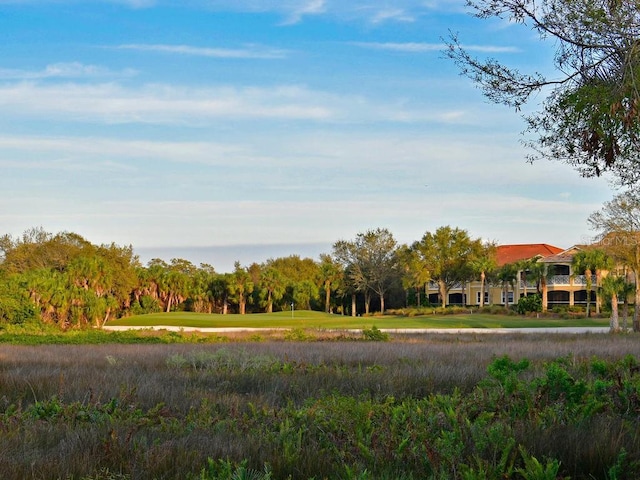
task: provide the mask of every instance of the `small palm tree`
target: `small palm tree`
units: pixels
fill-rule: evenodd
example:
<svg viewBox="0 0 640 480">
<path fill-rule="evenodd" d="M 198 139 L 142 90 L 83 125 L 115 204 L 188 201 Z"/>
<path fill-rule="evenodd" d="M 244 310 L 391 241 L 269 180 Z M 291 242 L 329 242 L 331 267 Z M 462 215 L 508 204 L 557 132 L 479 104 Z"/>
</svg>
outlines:
<svg viewBox="0 0 640 480">
<path fill-rule="evenodd" d="M 547 264 L 538 259 L 529 264 L 528 268 L 529 270 L 528 277 L 535 281 L 537 293 L 541 295 L 542 301 L 542 310 L 543 312 L 547 310 L 547 303 L 548 293 L 547 278 L 553 273 Z"/>
<path fill-rule="evenodd" d="M 497 274 L 497 278 L 501 285 L 504 293 L 505 307 L 509 307 L 508 291 L 511 286 L 512 290 L 517 279 L 518 267 L 514 264 L 505 264 L 498 270 Z"/>
<path fill-rule="evenodd" d="M 595 275 L 596 279 L 596 313 L 599 313 L 600 307 L 600 302 L 598 298 L 598 290 L 601 280 L 601 271 L 612 268 L 612 260 L 607 253 L 600 249 L 587 249 L 579 252 L 573 256 L 572 265 L 574 272 L 584 272 L 587 295 L 586 313 L 588 318 L 590 315 L 590 309 L 591 293 L 593 286 L 592 276 Z"/>
<path fill-rule="evenodd" d="M 606 298 L 610 298 L 611 302 L 610 330 L 613 334 L 620 330 L 618 309 L 619 297 L 620 295 L 624 294 L 626 286 L 625 278 L 611 275 L 604 278 L 600 288 L 601 292 Z"/>
<path fill-rule="evenodd" d="M 495 245 L 491 244 L 487 244 L 483 246 L 481 254 L 471 262 L 471 266 L 475 274 L 477 274 L 480 278 L 481 287 L 480 294 L 480 302 L 479 304 L 480 308 L 484 307 L 484 299 L 487 281 L 487 274 L 496 269 L 495 249 Z"/>
</svg>

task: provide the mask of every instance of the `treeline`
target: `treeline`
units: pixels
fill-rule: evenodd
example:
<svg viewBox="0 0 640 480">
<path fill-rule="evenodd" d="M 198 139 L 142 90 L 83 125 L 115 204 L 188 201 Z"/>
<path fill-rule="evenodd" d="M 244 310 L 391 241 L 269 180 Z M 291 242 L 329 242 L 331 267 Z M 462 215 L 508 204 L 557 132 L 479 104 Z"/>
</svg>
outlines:
<svg viewBox="0 0 640 480">
<path fill-rule="evenodd" d="M 444 291 L 458 281 L 478 278 L 479 270 L 486 264 L 479 260 L 489 252 L 479 239 L 471 239 L 465 230 L 443 227 L 434 234 L 427 233 L 423 239 L 411 246 L 399 245 L 387 229 L 377 229 L 358 234 L 354 240 L 336 242 L 331 253 L 323 254 L 316 260 L 293 255 L 244 266 L 236 262 L 234 272 L 219 274 L 211 264 L 195 265 L 186 259 L 154 259 L 143 266 L 131 246 L 95 245 L 76 233 L 64 232 L 53 234 L 36 227 L 15 238 L 8 234 L 0 238 L 0 323 L 18 324 L 36 320 L 64 328 L 101 326 L 110 319 L 136 314 L 178 310 L 211 313 L 232 313 L 269 312 L 291 309 L 312 309 L 351 315 L 402 307 L 410 303 L 421 303 L 420 293 L 428 280 L 438 281 Z"/>
<path fill-rule="evenodd" d="M 505 294 L 513 289 L 521 275 L 534 284 L 542 302 L 521 302 L 520 307 L 545 310 L 546 278 L 553 274 L 546 264 L 533 260 L 497 266 L 495 244 L 471 237 L 466 230 L 443 226 L 409 245 L 398 244 L 389 230 L 380 228 L 357 234 L 355 239 L 335 241 L 331 252 L 320 255 L 317 260 L 291 255 L 245 266 L 236 261 L 233 273 L 218 273 L 211 264 L 195 265 L 186 259 L 153 259 L 143 266 L 131 246 L 95 245 L 77 234 L 65 232 L 53 234 L 35 227 L 16 239 L 7 234 L 0 238 L 0 325 L 39 321 L 65 329 L 74 327 L 101 326 L 111 319 L 129 315 L 179 310 L 208 313 L 236 313 L 271 312 L 291 309 L 310 309 L 349 315 L 367 314 L 376 311 L 384 313 L 387 308 L 427 305 L 426 286 L 430 283 L 438 287 L 438 304 L 444 308 L 450 290 L 473 281 L 480 281 L 480 307 L 484 306 L 484 290 L 490 286 L 500 286 Z M 625 233 L 621 228 L 602 228 L 615 234 L 616 242 L 606 247 L 590 249 L 575 256 L 574 270 L 590 279 L 592 274 L 621 267 L 637 275 L 640 270 L 637 236 L 639 229 Z M 635 291 L 634 330 L 640 331 L 640 287 L 617 275 L 611 275 L 608 279 L 598 280 L 595 290 L 612 300 L 612 328 L 617 331 L 617 306 L 619 297 L 626 303 L 630 292 Z"/>
</svg>

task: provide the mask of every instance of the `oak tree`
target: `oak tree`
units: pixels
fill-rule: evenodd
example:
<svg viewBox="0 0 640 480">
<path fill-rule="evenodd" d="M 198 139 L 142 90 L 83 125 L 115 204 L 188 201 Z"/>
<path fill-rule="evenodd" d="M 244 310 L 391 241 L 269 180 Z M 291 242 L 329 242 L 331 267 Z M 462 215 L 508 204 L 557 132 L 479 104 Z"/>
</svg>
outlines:
<svg viewBox="0 0 640 480">
<path fill-rule="evenodd" d="M 474 278 L 475 272 L 473 266 L 474 262 L 483 254 L 484 248 L 481 239 L 472 239 L 466 230 L 445 226 L 437 229 L 434 233 L 426 232 L 420 241 L 414 242 L 411 247 L 414 251 L 423 270 L 429 273 L 430 279 L 438 284 L 441 303 L 444 308 L 447 303 L 447 295 L 450 289 L 457 285 L 470 281 Z"/>
<path fill-rule="evenodd" d="M 640 182 L 640 0 L 467 0 L 468 4 L 481 19 L 496 18 L 531 28 L 542 41 L 551 40 L 555 46 L 554 67 L 555 75 L 550 76 L 537 72 L 523 72 L 495 59 L 479 59 L 468 52 L 454 32 L 449 37 L 447 55 L 460 66 L 462 74 L 471 78 L 491 101 L 519 109 L 540 93 L 544 100 L 539 110 L 524 116 L 528 141 L 523 142 L 532 149 L 530 160 L 551 159 L 571 165 L 585 177 L 598 176 L 610 171 L 618 184 L 629 186 Z"/>
<path fill-rule="evenodd" d="M 365 294 L 365 313 L 369 313 L 369 304 L 371 293 L 377 294 L 380 299 L 380 309 L 383 314 L 385 310 L 385 296 L 395 280 L 400 279 L 399 261 L 397 253 L 397 243 L 389 230 L 379 228 L 375 230 L 369 230 L 363 233 L 359 233 L 354 241 L 337 241 L 333 247 L 335 258 L 345 267 L 345 274 L 355 289 Z"/>
</svg>

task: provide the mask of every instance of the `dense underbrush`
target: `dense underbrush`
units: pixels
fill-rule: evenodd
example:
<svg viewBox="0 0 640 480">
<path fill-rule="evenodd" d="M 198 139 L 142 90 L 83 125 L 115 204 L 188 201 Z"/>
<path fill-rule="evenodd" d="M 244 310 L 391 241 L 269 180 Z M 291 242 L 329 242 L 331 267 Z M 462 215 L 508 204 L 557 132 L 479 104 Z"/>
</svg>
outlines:
<svg viewBox="0 0 640 480">
<path fill-rule="evenodd" d="M 416 336 L 394 337 L 390 342 L 237 342 L 225 344 L 3 346 L 0 352 L 0 479 L 124 480 L 133 479 L 412 479 L 629 479 L 640 478 L 640 347 L 635 336 L 582 335 Z"/>
</svg>

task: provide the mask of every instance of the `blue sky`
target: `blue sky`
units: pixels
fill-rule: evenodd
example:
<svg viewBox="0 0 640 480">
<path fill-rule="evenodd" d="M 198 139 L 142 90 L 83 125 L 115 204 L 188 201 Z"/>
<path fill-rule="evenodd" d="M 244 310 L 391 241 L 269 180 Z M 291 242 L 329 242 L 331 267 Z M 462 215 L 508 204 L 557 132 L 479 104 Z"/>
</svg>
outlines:
<svg viewBox="0 0 640 480">
<path fill-rule="evenodd" d="M 463 0 L 94 0 L 0 0 L 0 232 L 15 235 L 38 225 L 51 232 L 73 231 L 96 243 L 132 244 L 144 262 L 154 256 L 210 263 L 220 271 L 228 270 L 236 259 L 246 264 L 273 256 L 329 252 L 333 243 L 369 229 L 388 228 L 400 243 L 409 243 L 445 224 L 467 229 L 472 236 L 504 243 L 548 243 L 567 248 L 591 235 L 585 219 L 614 195 L 605 179 L 584 179 L 566 165 L 548 162 L 526 163 L 520 133 L 525 127 L 517 112 L 490 104 L 441 52 L 449 31 L 457 32 L 469 50 L 527 68 L 549 73 L 553 52 L 526 29 L 503 22 L 477 20 L 465 9 Z"/>
</svg>

